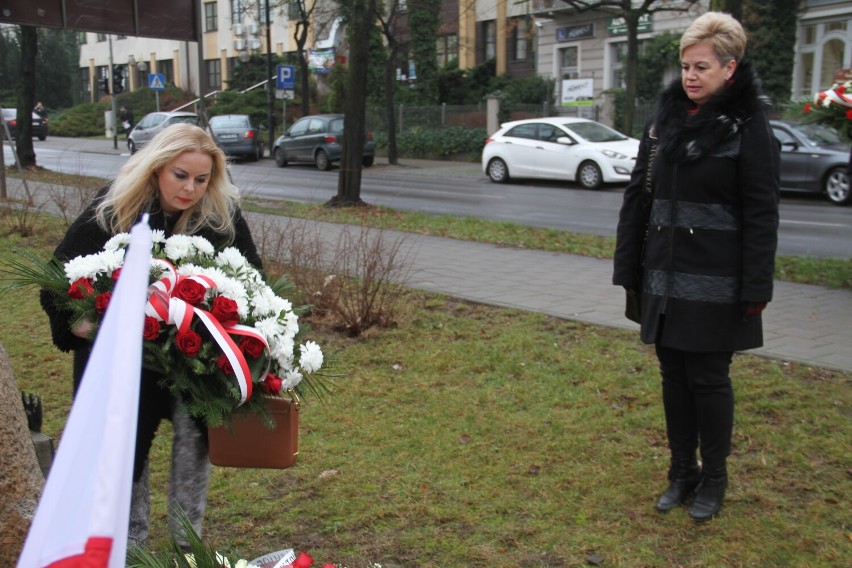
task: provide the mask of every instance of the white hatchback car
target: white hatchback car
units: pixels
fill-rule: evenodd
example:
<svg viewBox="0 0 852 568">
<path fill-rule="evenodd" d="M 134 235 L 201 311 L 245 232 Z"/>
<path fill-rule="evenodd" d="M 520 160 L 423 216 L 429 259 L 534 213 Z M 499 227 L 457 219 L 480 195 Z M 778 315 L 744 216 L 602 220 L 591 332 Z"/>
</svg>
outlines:
<svg viewBox="0 0 852 568">
<path fill-rule="evenodd" d="M 586 189 L 597 189 L 605 183 L 628 183 L 638 154 L 639 140 L 628 137 L 602 124 L 588 119 L 571 117 L 548 117 L 522 120 L 504 123 L 501 128 L 486 140 L 482 156 L 482 170 L 494 183 L 503 183 L 512 178 L 533 178 L 575 181 Z"/>
</svg>

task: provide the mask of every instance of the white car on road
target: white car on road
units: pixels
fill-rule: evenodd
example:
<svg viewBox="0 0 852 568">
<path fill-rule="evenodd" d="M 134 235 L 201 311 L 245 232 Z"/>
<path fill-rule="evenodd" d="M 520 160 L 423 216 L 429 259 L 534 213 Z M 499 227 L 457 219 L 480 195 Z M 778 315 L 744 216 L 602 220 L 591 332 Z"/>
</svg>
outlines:
<svg viewBox="0 0 852 568">
<path fill-rule="evenodd" d="M 637 158 L 639 143 L 637 139 L 628 137 L 602 124 L 588 119 L 572 117 L 549 117 L 521 120 L 504 123 L 501 128 L 486 140 L 482 156 L 482 170 L 494 183 L 503 183 L 512 178 L 533 178 L 574 181 L 588 189 L 597 189 L 605 183 L 628 183 Z"/>
</svg>

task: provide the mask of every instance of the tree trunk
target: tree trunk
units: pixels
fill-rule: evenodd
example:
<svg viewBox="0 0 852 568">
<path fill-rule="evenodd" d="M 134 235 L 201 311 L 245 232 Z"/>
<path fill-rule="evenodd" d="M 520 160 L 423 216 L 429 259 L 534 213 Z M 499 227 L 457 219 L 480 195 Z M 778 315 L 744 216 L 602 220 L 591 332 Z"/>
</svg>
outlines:
<svg viewBox="0 0 852 568">
<path fill-rule="evenodd" d="M 307 53 L 305 49 L 307 41 L 307 36 L 308 28 L 306 22 L 300 22 L 297 26 L 297 31 L 295 37 L 299 59 L 299 63 L 301 92 L 301 106 L 302 116 L 306 116 L 310 114 L 309 70 Z"/>
<path fill-rule="evenodd" d="M 366 120 L 365 112 L 367 83 L 368 37 L 373 21 L 372 1 L 368 0 L 352 0 L 348 34 L 350 47 L 349 66 L 347 77 L 347 94 L 344 106 L 345 115 L 343 153 L 341 160 L 337 195 L 326 204 L 332 206 L 354 206 L 363 204 L 360 197 L 362 165 Z"/>
<path fill-rule="evenodd" d="M 389 164 L 394 165 L 398 164 L 398 153 L 396 133 L 396 115 L 394 107 L 395 73 L 395 66 L 397 54 L 397 43 L 388 37 L 388 58 L 386 62 L 385 77 L 385 97 L 388 144 L 387 150 Z"/>
<path fill-rule="evenodd" d="M 38 40 L 36 27 L 21 26 L 21 74 L 16 85 L 17 97 L 17 131 L 16 148 L 21 168 L 35 167 L 36 163 L 36 157 L 32 140 L 32 110 L 35 105 L 35 85 L 36 79 L 35 72 Z"/>
<path fill-rule="evenodd" d="M 5 348 L 0 344 L 0 418 L 0 462 L 2 469 L 0 476 L 0 550 L 5 563 L 13 565 L 21 550 L 37 507 L 44 481 L 35 451 L 22 402 Z"/>
<path fill-rule="evenodd" d="M 628 11 L 625 15 L 625 21 L 627 29 L 627 51 L 626 74 L 625 78 L 626 84 L 624 106 L 624 134 L 632 136 L 636 102 L 637 86 L 638 51 L 638 34 L 637 30 L 640 13 L 637 11 Z"/>
</svg>

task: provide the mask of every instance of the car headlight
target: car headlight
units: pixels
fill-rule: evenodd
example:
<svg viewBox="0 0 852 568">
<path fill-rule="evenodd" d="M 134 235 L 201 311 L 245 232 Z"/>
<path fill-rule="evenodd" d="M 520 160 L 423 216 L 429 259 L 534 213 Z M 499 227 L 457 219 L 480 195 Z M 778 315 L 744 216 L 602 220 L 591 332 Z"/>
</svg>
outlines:
<svg viewBox="0 0 852 568">
<path fill-rule="evenodd" d="M 625 160 L 629 157 L 628 156 L 612 150 L 608 149 L 602 149 L 601 152 L 606 156 L 612 159 Z"/>
</svg>

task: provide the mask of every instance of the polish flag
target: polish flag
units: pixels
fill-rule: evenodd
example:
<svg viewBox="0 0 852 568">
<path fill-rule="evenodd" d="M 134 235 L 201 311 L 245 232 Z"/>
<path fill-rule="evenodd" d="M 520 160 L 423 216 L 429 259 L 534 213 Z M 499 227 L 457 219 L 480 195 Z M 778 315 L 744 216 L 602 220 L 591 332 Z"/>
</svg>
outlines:
<svg viewBox="0 0 852 568">
<path fill-rule="evenodd" d="M 151 253 L 152 237 L 146 215 L 131 231 L 131 242 L 123 268 L 95 341 L 82 381 L 67 421 L 34 518 L 16 568 L 117 568 L 125 566 L 142 356 L 142 337 Z"/>
</svg>

